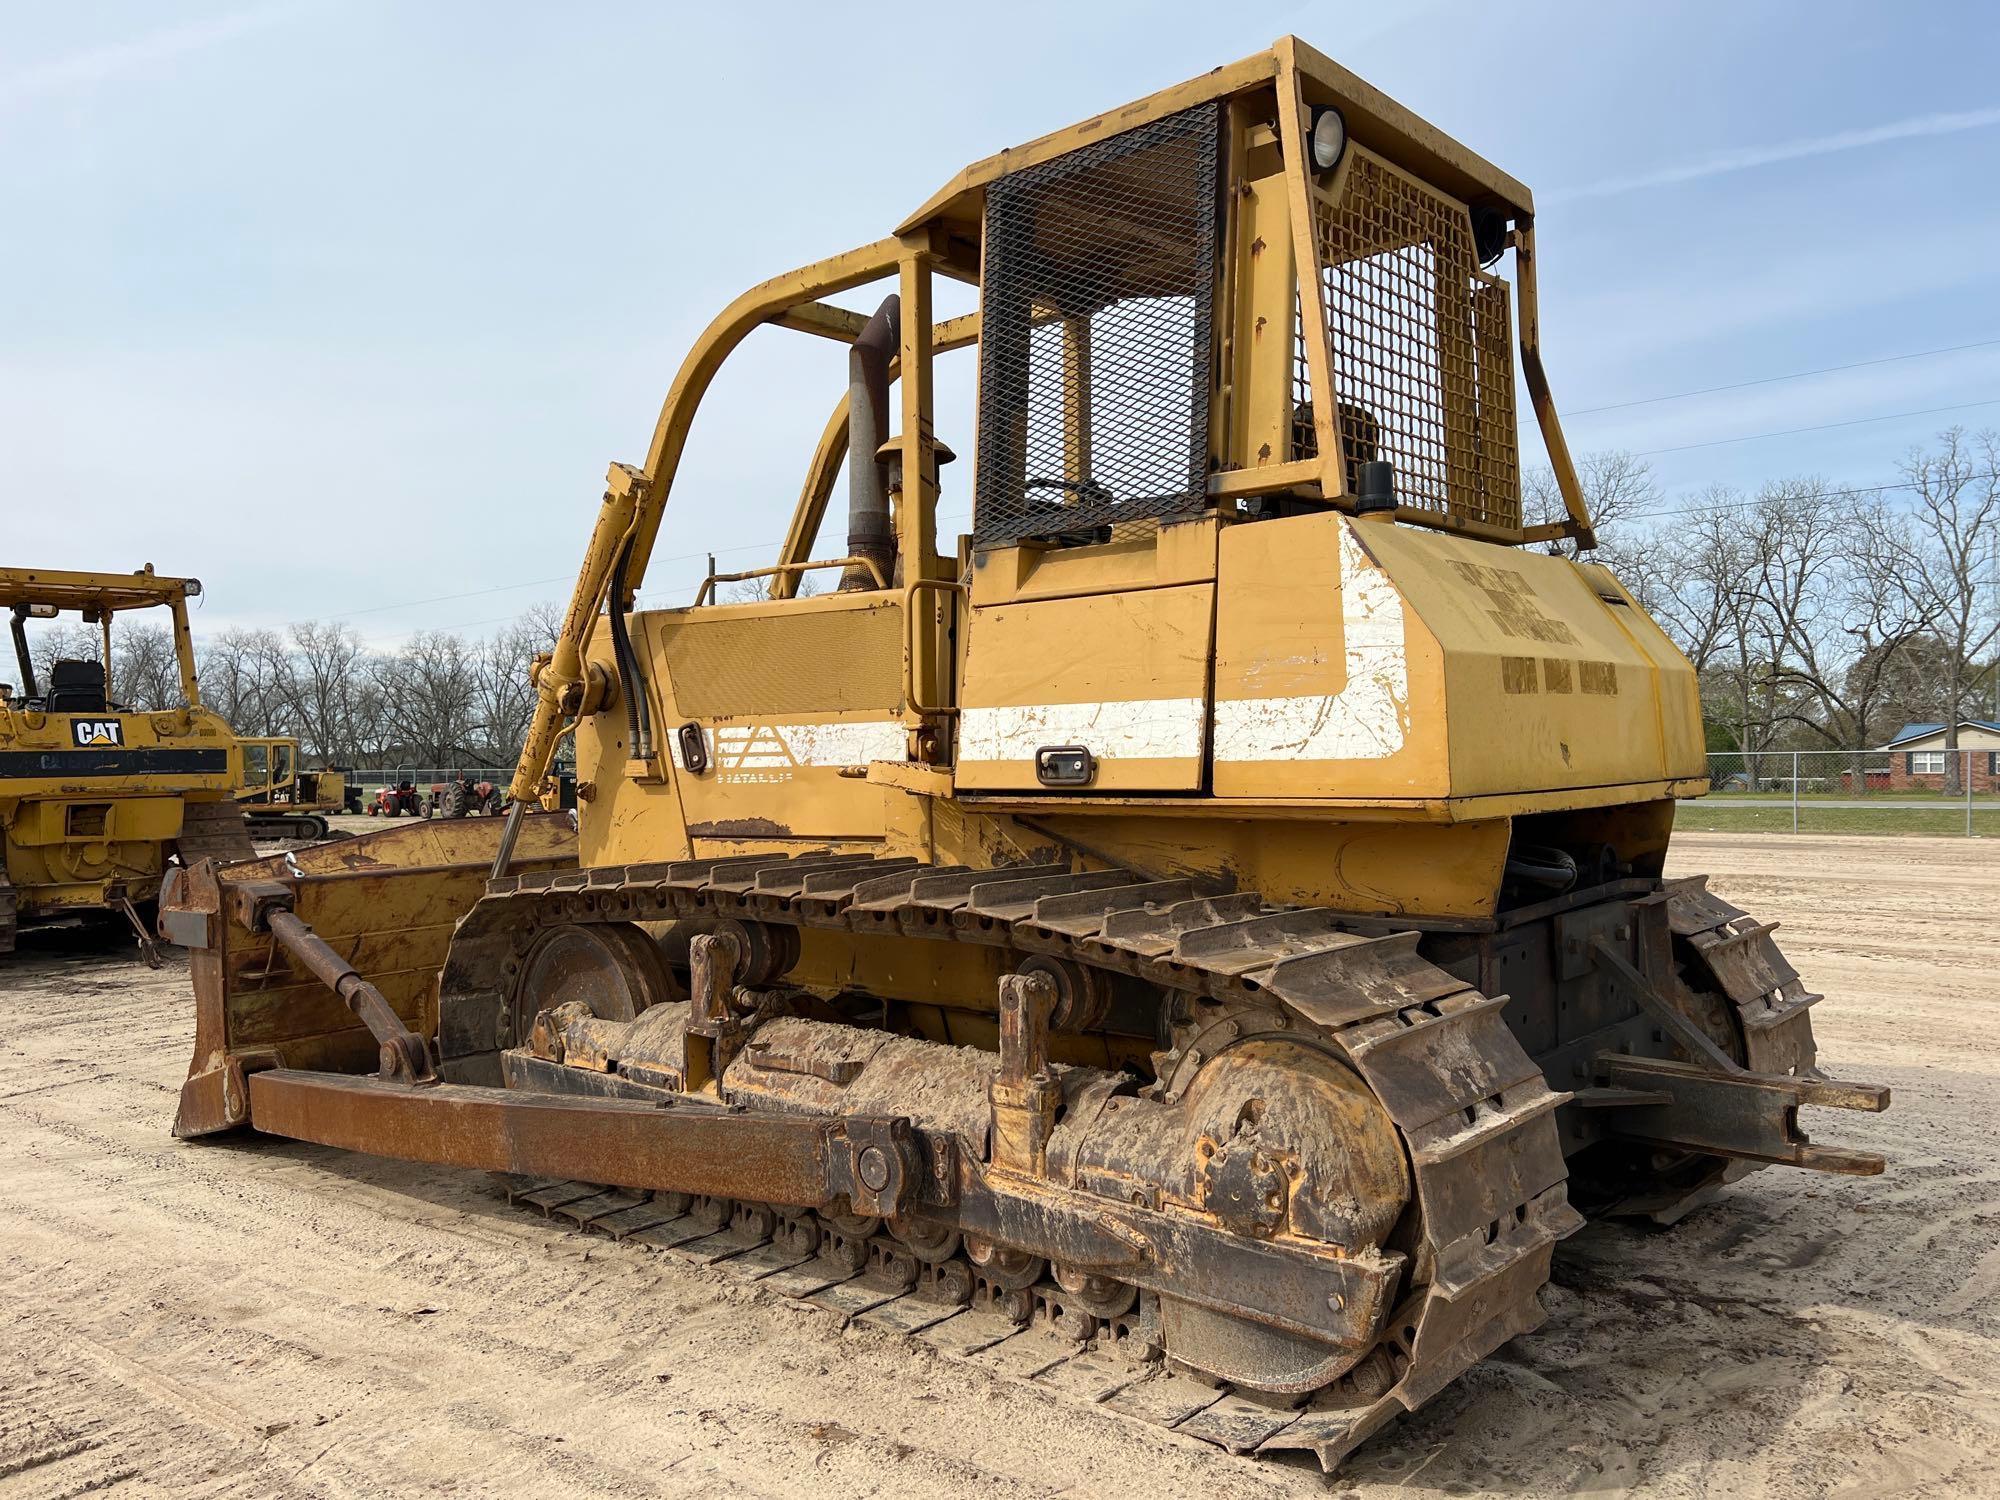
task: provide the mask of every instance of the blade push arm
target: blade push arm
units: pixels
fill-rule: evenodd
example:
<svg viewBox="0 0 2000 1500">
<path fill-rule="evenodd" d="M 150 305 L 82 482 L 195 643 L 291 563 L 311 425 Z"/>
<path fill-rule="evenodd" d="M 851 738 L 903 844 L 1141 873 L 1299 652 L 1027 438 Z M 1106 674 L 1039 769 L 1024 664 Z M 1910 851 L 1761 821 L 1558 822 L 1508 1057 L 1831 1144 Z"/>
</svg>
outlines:
<svg viewBox="0 0 2000 1500">
<path fill-rule="evenodd" d="M 536 677 L 536 706 L 508 792 L 518 809 L 537 797 L 565 717 L 577 709 L 586 677 L 584 658 L 614 568 L 632 530 L 638 507 L 648 488 L 646 477 L 628 465 L 613 463 L 607 476 L 607 487 L 553 652 Z"/>
</svg>

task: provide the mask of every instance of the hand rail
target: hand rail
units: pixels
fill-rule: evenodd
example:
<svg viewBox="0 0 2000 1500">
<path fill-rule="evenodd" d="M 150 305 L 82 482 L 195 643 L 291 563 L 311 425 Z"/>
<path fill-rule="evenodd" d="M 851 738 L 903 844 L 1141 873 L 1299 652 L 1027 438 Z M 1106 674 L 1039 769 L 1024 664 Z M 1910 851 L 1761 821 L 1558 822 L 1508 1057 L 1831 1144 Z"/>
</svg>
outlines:
<svg viewBox="0 0 2000 1500">
<path fill-rule="evenodd" d="M 724 574 L 710 573 L 705 579 L 691 607 L 699 607 L 706 603 L 715 584 L 745 581 L 816 570 L 862 566 L 869 571 L 878 590 L 886 590 L 889 585 L 880 565 L 873 559 L 855 556 L 833 559 L 788 563 L 736 573 Z"/>
<path fill-rule="evenodd" d="M 917 578 L 909 582 L 903 591 L 904 625 L 902 684 L 904 702 L 909 711 L 923 716 L 952 717 L 959 715 L 958 707 L 951 705 L 928 706 L 920 702 L 915 681 L 916 597 L 921 590 L 932 589 L 964 595 L 970 594 L 968 586 L 955 580 L 935 578 Z"/>
</svg>

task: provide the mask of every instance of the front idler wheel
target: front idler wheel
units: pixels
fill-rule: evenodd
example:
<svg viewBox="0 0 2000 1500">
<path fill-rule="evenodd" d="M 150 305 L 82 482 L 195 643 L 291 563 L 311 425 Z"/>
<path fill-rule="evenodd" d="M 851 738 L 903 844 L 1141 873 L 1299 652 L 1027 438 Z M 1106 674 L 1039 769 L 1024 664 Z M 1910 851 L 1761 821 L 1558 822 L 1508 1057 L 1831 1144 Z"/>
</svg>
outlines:
<svg viewBox="0 0 2000 1500">
<path fill-rule="evenodd" d="M 537 1014 L 570 1003 L 579 1003 L 598 1019 L 629 1022 L 652 1005 L 686 997 L 671 974 L 658 947 L 644 931 L 630 923 L 575 923 L 554 928 L 541 935 L 523 958 L 506 1022 L 512 1027 L 502 1044 L 513 1045 L 529 1037 Z"/>
</svg>

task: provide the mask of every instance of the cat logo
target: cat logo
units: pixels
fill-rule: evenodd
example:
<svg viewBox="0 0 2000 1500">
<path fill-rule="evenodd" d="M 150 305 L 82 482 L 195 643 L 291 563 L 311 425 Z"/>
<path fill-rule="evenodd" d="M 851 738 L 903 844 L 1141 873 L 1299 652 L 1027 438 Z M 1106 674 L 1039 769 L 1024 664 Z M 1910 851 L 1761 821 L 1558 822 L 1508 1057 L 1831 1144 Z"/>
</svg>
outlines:
<svg viewBox="0 0 2000 1500">
<path fill-rule="evenodd" d="M 113 747 L 122 746 L 122 722 L 116 719 L 79 719 L 72 720 L 73 742 L 80 747 Z"/>
</svg>

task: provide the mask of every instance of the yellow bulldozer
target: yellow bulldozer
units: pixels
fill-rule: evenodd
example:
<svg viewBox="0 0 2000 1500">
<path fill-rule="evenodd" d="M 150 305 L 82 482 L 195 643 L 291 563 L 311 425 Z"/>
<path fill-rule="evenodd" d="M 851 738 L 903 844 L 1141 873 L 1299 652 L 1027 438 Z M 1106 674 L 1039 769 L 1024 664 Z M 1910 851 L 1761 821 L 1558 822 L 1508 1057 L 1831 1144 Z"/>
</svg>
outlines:
<svg viewBox="0 0 2000 1500">
<path fill-rule="evenodd" d="M 19 926 L 109 910 L 129 921 L 149 962 L 158 963 L 151 932 L 139 909 L 154 900 L 170 860 L 246 859 L 253 851 L 234 795 L 244 776 L 240 745 L 227 724 L 200 703 L 186 601 L 201 594 L 199 580 L 156 576 L 150 565 L 134 574 L 0 568 L 0 609 L 9 612 L 16 681 L 0 686 L 0 949 L 12 952 Z M 183 707 L 143 712 L 111 700 L 108 678 L 115 615 L 164 608 L 171 619 Z M 28 621 L 57 619 L 66 613 L 101 629 L 97 659 L 55 659 L 41 682 L 30 645 Z"/>
<path fill-rule="evenodd" d="M 295 857 L 185 871 L 163 905 L 162 929 L 192 950 L 198 1040 L 176 1132 L 256 1131 L 387 1156 L 507 1173 L 520 1202 L 590 1230 L 691 1251 L 735 1275 L 962 1353 L 983 1349 L 1061 1394 L 1239 1451 L 1308 1450 L 1328 1465 L 1540 1319 L 1553 1247 L 1593 1212 L 1671 1217 L 1760 1165 L 1872 1174 L 1882 1159 L 1810 1141 L 1801 1108 L 1883 1109 L 1886 1089 L 1831 1080 L 1816 1065 L 1808 992 L 1761 924 L 1692 880 L 1662 878 L 1676 801 L 1706 790 L 1697 685 L 1687 662 L 1611 572 L 1536 544 L 1594 541 L 1541 361 L 1533 200 L 1525 186 L 1302 42 L 1273 49 L 969 166 L 882 239 L 760 284 L 722 311 L 683 362 L 641 465 L 613 465 L 516 772 L 506 822 L 400 827 Z M 690 427 L 716 372 L 751 331 L 775 326 L 847 347 L 848 363 L 762 599 L 635 610 Z M 1515 359 L 1567 516 L 1523 521 Z M 977 350 L 976 432 L 935 430 L 936 365 L 954 349 Z M 971 531 L 950 542 L 938 530 L 951 444 L 971 442 Z M 527 812 L 562 739 L 575 745 L 577 818 Z M 976 312 L 934 314 L 937 277 L 977 288 Z M 819 543 L 844 469 L 845 538 Z"/>
<path fill-rule="evenodd" d="M 246 737 L 241 740 L 245 781 L 237 793 L 252 838 L 320 841 L 329 836 L 328 814 L 358 814 L 363 810 L 359 785 L 350 780 L 350 773 L 340 768 L 300 769 L 300 741 L 291 737 Z"/>
</svg>

